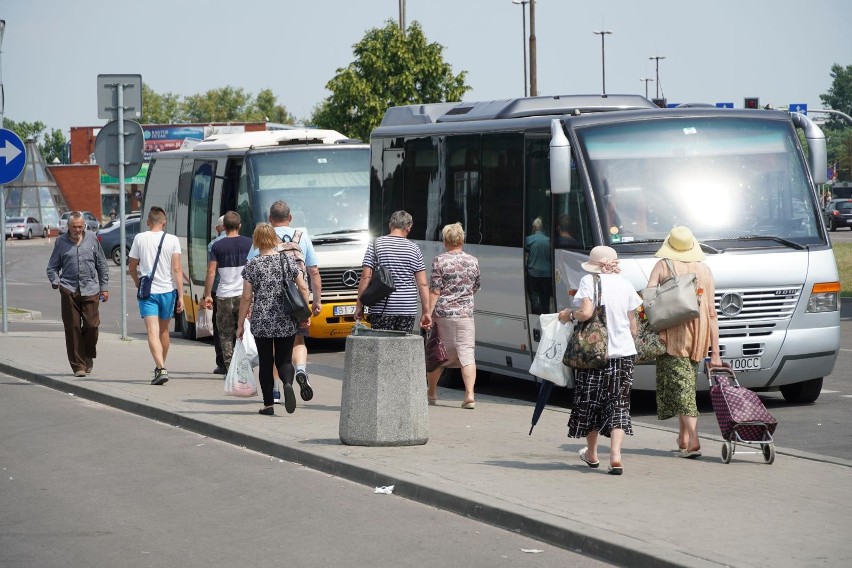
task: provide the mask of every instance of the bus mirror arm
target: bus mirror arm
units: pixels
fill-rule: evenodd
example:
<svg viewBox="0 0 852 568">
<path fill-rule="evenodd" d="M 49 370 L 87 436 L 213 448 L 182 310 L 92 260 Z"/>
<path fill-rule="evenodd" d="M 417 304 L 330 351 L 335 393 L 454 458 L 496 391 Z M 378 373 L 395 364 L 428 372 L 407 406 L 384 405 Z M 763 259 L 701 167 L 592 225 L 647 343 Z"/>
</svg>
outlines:
<svg viewBox="0 0 852 568">
<path fill-rule="evenodd" d="M 827 182 L 827 153 L 825 136 L 821 129 L 808 117 L 800 113 L 794 112 L 790 114 L 793 124 L 798 128 L 803 130 L 808 146 L 808 150 L 809 166 L 814 183 L 821 184 Z"/>
<path fill-rule="evenodd" d="M 552 119 L 551 123 L 550 164 L 551 192 L 554 194 L 564 194 L 570 192 L 570 187 L 571 175 L 570 171 L 571 161 L 571 150 L 570 143 L 564 132 L 560 119 Z"/>
<path fill-rule="evenodd" d="M 228 176 L 218 175 L 217 175 L 212 176 L 216 179 L 224 181 L 226 181 L 230 179 Z"/>
</svg>

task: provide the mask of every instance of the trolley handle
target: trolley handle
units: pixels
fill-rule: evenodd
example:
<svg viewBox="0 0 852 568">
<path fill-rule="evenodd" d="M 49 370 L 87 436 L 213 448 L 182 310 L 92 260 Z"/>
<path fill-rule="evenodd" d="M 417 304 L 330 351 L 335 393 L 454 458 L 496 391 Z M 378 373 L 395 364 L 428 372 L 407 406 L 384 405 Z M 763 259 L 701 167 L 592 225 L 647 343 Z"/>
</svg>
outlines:
<svg viewBox="0 0 852 568">
<path fill-rule="evenodd" d="M 735 374 L 731 368 L 729 363 L 723 361 L 721 365 L 711 366 L 709 357 L 705 357 L 705 369 L 710 387 L 714 386 L 714 376 L 719 377 L 723 376 L 729 378 L 735 387 L 740 387 Z"/>
</svg>

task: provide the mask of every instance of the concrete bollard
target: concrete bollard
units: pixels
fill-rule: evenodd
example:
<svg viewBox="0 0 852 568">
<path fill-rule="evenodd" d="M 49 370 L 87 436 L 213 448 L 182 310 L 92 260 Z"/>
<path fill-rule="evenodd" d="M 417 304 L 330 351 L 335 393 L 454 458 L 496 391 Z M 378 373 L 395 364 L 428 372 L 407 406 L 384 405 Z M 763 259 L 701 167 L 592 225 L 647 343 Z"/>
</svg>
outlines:
<svg viewBox="0 0 852 568">
<path fill-rule="evenodd" d="M 342 388 L 339 433 L 341 441 L 348 445 L 373 446 L 404 446 L 425 444 L 428 440 L 428 414 L 424 346 L 422 337 L 418 335 L 383 333 L 378 331 L 362 335 L 351 335 L 346 338 L 344 376 Z"/>
</svg>

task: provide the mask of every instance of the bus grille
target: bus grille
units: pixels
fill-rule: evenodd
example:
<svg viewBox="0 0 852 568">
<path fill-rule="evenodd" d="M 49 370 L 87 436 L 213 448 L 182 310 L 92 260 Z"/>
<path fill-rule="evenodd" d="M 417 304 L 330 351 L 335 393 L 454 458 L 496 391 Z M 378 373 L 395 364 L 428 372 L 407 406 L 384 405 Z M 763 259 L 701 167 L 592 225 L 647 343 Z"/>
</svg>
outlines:
<svg viewBox="0 0 852 568">
<path fill-rule="evenodd" d="M 720 338 L 769 336 L 778 324 L 791 318 L 800 296 L 801 288 L 790 287 L 740 291 L 741 290 L 717 290 L 715 296 L 715 304 L 719 326 Z"/>
<path fill-rule="evenodd" d="M 356 267 L 330 268 L 324 268 L 320 267 L 320 272 L 322 283 L 322 294 L 324 302 L 333 299 L 350 299 L 354 301 L 357 296 L 358 285 L 360 280 L 361 266 Z"/>
</svg>

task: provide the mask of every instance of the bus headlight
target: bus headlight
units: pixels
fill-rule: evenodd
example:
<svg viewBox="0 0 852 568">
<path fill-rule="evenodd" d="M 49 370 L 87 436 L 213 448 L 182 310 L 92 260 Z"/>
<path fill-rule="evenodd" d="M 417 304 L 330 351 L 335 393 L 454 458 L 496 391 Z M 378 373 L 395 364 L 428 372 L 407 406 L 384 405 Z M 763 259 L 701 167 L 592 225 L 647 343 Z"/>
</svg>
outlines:
<svg viewBox="0 0 852 568">
<path fill-rule="evenodd" d="M 816 283 L 813 287 L 807 305 L 807 312 L 812 313 L 829 312 L 838 310 L 838 301 L 840 289 L 840 282 L 827 282 L 825 283 Z"/>
</svg>

